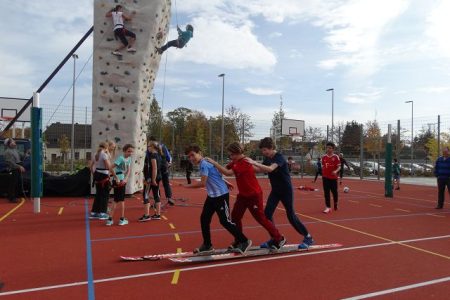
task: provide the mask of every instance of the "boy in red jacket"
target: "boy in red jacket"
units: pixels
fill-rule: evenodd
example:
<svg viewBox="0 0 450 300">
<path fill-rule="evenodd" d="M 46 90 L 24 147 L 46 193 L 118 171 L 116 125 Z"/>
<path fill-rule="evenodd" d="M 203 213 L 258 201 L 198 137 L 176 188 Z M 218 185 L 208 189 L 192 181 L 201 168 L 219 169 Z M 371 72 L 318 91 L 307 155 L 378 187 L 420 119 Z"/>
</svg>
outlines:
<svg viewBox="0 0 450 300">
<path fill-rule="evenodd" d="M 338 176 L 341 166 L 340 160 L 338 155 L 334 154 L 335 144 L 329 141 L 326 145 L 326 154 L 322 158 L 322 176 L 325 201 L 326 206 L 323 212 L 327 214 L 331 212 L 330 191 L 333 195 L 334 205 L 334 210 L 338 210 L 338 190 L 337 186 Z"/>
</svg>

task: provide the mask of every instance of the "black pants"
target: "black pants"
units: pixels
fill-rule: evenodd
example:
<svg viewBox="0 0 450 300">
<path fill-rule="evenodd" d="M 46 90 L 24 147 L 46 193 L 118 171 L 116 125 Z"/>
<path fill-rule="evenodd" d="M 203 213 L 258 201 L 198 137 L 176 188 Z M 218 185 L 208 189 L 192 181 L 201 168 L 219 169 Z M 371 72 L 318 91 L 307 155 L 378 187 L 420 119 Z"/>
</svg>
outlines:
<svg viewBox="0 0 450 300">
<path fill-rule="evenodd" d="M 315 183 L 319 175 L 322 175 L 322 172 L 321 171 L 317 171 L 315 175 L 315 177 L 314 181 Z"/>
<path fill-rule="evenodd" d="M 268 198 L 264 213 L 271 222 L 275 224 L 273 220 L 273 216 L 274 212 L 280 201 L 281 201 L 285 209 L 289 222 L 294 228 L 297 232 L 306 237 L 309 234 L 307 229 L 304 225 L 299 219 L 295 212 L 294 208 L 293 199 L 293 194 L 292 189 L 286 191 L 283 193 L 276 193 L 272 190 Z"/>
<path fill-rule="evenodd" d="M 119 28 L 115 30 L 114 31 L 114 32 L 116 39 L 119 38 L 123 44 L 123 45 L 128 46 L 129 43 L 126 37 L 127 36 L 135 39 L 136 37 L 135 33 L 132 32 L 124 28 Z"/>
<path fill-rule="evenodd" d="M 172 47 L 183 48 L 185 45 L 184 41 L 180 39 L 176 39 L 178 40 L 174 40 L 170 41 L 160 48 L 161 52 L 163 52 L 169 48 L 170 47 Z"/>
<path fill-rule="evenodd" d="M 120 202 L 125 200 L 126 185 L 122 186 L 118 186 L 116 182 L 114 181 L 113 180 L 114 192 L 114 201 L 116 202 Z"/>
<path fill-rule="evenodd" d="M 22 189 L 23 191 L 22 182 L 22 175 L 19 169 L 15 169 L 10 171 L 8 189 L 8 196 L 7 196 L 10 201 L 14 201 L 14 200 L 22 195 Z"/>
<path fill-rule="evenodd" d="M 169 176 L 170 174 L 168 170 L 166 171 L 161 173 L 162 178 L 161 179 L 163 184 L 165 195 L 165 196 L 167 199 L 172 198 L 172 192 L 169 180 Z"/>
<path fill-rule="evenodd" d="M 151 186 L 149 181 L 148 184 L 144 189 L 144 194 L 143 198 L 144 200 L 144 204 L 148 204 L 149 202 L 149 189 L 151 189 L 153 196 L 154 201 L 155 203 L 159 203 L 160 201 L 160 187 L 159 185 L 160 181 L 158 178 L 156 181 L 157 185 L 153 186 L 152 184 Z"/>
<path fill-rule="evenodd" d="M 107 213 L 107 210 L 109 198 L 110 185 L 109 181 L 105 182 L 102 181 L 106 178 L 110 179 L 109 178 L 109 175 L 103 174 L 96 171 L 94 174 L 94 180 L 96 189 L 96 193 L 94 197 L 94 200 L 91 211 L 94 213 Z"/>
<path fill-rule="evenodd" d="M 330 194 L 330 190 L 333 195 L 333 198 L 335 207 L 337 207 L 338 201 L 337 179 L 331 179 L 324 177 L 322 177 L 323 182 L 323 186 L 325 199 L 325 203 L 326 207 L 330 208 L 331 207 Z"/>
<path fill-rule="evenodd" d="M 187 183 L 190 184 L 191 184 L 191 173 L 193 172 L 189 171 L 186 171 L 186 175 Z"/>
<path fill-rule="evenodd" d="M 443 207 L 445 199 L 445 187 L 446 189 L 446 186 L 450 196 L 450 178 L 446 179 L 438 179 L 438 207 Z"/>
<path fill-rule="evenodd" d="M 240 242 L 248 241 L 246 237 L 231 220 L 230 214 L 229 203 L 229 195 L 228 193 L 218 197 L 207 197 L 204 204 L 200 219 L 202 232 L 203 240 L 204 245 L 208 246 L 212 245 L 211 239 L 210 226 L 213 214 L 217 213 L 221 224 L 228 232 L 234 236 L 235 241 Z"/>
</svg>

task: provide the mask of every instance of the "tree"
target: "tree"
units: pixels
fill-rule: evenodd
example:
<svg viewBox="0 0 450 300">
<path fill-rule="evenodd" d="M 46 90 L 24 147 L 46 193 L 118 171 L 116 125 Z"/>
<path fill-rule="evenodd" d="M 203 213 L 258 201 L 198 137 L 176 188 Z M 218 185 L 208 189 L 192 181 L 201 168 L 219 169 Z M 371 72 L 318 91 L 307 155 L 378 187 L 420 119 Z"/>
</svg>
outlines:
<svg viewBox="0 0 450 300">
<path fill-rule="evenodd" d="M 67 136 L 63 134 L 63 135 L 60 136 L 58 140 L 58 146 L 60 149 L 60 153 L 62 154 L 63 162 L 66 163 L 67 152 L 68 153 L 70 149 L 70 142 Z"/>
<path fill-rule="evenodd" d="M 250 116 L 244 113 L 238 108 L 233 105 L 226 109 L 226 111 L 227 117 L 232 121 L 240 138 L 241 143 L 245 143 L 246 138 L 249 138 L 253 136 L 252 130 L 253 130 L 255 126 L 253 122 L 251 122 L 250 117 Z"/>
<path fill-rule="evenodd" d="M 345 153 L 346 154 L 351 154 L 355 155 L 359 153 L 360 149 L 361 126 L 360 124 L 355 121 L 351 121 L 346 124 L 342 135 L 341 146 L 341 152 Z"/>
<path fill-rule="evenodd" d="M 153 95 L 152 98 L 150 105 L 149 115 L 148 128 L 148 133 L 147 131 L 148 136 L 153 136 L 158 138 L 159 139 L 163 138 L 160 136 L 162 123 L 162 112 L 160 107 L 156 99 L 155 95 Z"/>
<path fill-rule="evenodd" d="M 375 158 L 377 153 L 378 154 L 379 154 L 381 149 L 381 133 L 380 128 L 377 121 L 375 120 L 373 121 L 368 121 L 366 124 L 365 145 L 368 152 L 371 153 L 372 157 Z"/>
<path fill-rule="evenodd" d="M 434 136 L 427 141 L 426 146 L 428 150 L 428 158 L 432 161 L 434 161 L 442 154 L 438 153 L 438 145 L 437 140 Z M 441 148 L 440 146 L 441 151 L 444 147 L 450 147 L 450 134 L 448 133 L 441 133 L 441 138 L 440 143 L 441 141 Z"/>
</svg>

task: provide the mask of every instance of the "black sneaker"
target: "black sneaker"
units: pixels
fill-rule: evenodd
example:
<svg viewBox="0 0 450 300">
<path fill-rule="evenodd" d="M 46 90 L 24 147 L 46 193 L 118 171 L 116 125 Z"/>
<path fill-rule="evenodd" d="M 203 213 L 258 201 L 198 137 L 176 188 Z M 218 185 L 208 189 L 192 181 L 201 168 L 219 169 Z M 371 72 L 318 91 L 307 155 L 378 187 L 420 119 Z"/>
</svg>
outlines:
<svg viewBox="0 0 450 300">
<path fill-rule="evenodd" d="M 286 243 L 287 242 L 284 236 L 283 236 L 281 240 L 278 242 L 273 241 L 270 248 L 274 250 L 278 250 L 282 248 Z"/>
<path fill-rule="evenodd" d="M 236 251 L 239 244 L 239 242 L 238 241 L 234 241 L 234 242 L 230 244 L 227 248 L 228 251 L 230 252 L 234 252 Z"/>
<path fill-rule="evenodd" d="M 208 245 L 202 244 L 201 246 L 193 250 L 193 252 L 194 254 L 205 255 L 214 253 L 214 247 L 213 249 L 212 245 Z"/>
<path fill-rule="evenodd" d="M 151 217 L 148 215 L 143 215 L 142 217 L 137 220 L 140 222 L 145 222 L 151 220 Z"/>
<path fill-rule="evenodd" d="M 150 217 L 152 220 L 161 220 L 161 216 L 157 214 L 155 214 Z"/>
<path fill-rule="evenodd" d="M 247 241 L 239 243 L 236 248 L 236 250 L 237 250 L 242 254 L 243 254 L 251 247 L 252 243 L 252 241 L 248 239 Z"/>
</svg>

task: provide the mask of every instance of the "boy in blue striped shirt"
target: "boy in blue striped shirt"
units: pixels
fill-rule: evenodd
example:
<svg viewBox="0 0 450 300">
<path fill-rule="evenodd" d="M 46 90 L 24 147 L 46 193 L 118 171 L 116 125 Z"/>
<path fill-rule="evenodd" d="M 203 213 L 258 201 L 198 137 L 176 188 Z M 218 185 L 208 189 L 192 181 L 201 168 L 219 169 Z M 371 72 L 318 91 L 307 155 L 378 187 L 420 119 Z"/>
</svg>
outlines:
<svg viewBox="0 0 450 300">
<path fill-rule="evenodd" d="M 200 148 L 196 145 L 190 145 L 185 151 L 188 158 L 194 165 L 199 165 L 201 178 L 200 182 L 195 181 L 184 186 L 188 188 L 199 188 L 206 187 L 207 193 L 207 197 L 205 201 L 201 215 L 201 227 L 203 239 L 203 243 L 200 247 L 195 249 L 193 253 L 204 254 L 209 254 L 215 252 L 211 241 L 210 226 L 211 221 L 214 213 L 218 215 L 221 224 L 229 233 L 233 235 L 237 244 L 235 249 L 244 254 L 250 247 L 252 243 L 231 220 L 229 205 L 229 189 L 234 186 L 223 179 L 219 171 L 210 163 L 203 158 Z"/>
</svg>

